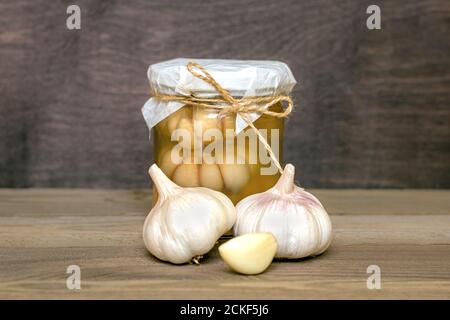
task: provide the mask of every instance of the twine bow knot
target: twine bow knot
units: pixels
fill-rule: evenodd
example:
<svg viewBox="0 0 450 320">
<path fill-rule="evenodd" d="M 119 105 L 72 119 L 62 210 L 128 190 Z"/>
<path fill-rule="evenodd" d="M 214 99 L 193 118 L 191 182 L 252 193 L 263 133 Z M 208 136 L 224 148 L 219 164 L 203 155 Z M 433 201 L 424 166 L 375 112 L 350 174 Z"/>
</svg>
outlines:
<svg viewBox="0 0 450 320">
<path fill-rule="evenodd" d="M 193 62 L 188 62 L 187 67 L 188 71 L 195 77 L 202 80 L 215 88 L 218 94 L 218 98 L 199 98 L 192 95 L 188 96 L 182 96 L 161 94 L 157 92 L 153 94 L 154 98 L 164 101 L 173 101 L 189 105 L 219 110 L 219 117 L 223 117 L 232 114 L 238 114 L 256 134 L 268 152 L 270 157 L 281 173 L 284 172 L 276 156 L 268 143 L 264 137 L 254 125 L 248 114 L 253 112 L 279 118 L 285 118 L 292 112 L 293 106 L 293 102 L 291 98 L 285 95 L 273 96 L 263 96 L 235 98 L 214 79 L 204 67 L 197 63 Z M 279 112 L 275 111 L 270 111 L 269 108 L 274 105 L 282 102 L 286 103 L 285 109 Z M 197 72 L 195 68 L 201 71 L 201 73 Z"/>
</svg>

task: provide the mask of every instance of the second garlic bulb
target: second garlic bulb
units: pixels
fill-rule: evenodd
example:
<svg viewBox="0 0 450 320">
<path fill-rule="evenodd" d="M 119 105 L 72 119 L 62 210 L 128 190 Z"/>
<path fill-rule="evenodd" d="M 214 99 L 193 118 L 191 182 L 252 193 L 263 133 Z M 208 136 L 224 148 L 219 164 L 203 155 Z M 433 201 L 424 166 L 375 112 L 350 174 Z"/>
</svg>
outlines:
<svg viewBox="0 0 450 320">
<path fill-rule="evenodd" d="M 295 167 L 289 163 L 276 185 L 265 192 L 252 195 L 240 201 L 237 205 L 237 221 L 233 229 L 235 236 L 253 232 L 271 232 L 277 240 L 278 246 L 276 257 L 292 259 L 318 255 L 324 252 L 330 244 L 332 239 L 332 226 L 328 215 L 324 208 L 317 198 L 294 184 Z"/>
</svg>

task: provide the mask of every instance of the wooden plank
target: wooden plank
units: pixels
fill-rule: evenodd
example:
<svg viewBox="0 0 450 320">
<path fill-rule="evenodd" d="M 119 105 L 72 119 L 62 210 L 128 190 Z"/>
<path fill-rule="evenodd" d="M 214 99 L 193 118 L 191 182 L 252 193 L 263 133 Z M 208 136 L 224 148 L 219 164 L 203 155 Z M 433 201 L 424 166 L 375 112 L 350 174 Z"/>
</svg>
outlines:
<svg viewBox="0 0 450 320">
<path fill-rule="evenodd" d="M 149 64 L 180 56 L 211 58 L 278 59 L 288 63 L 299 83 L 293 94 L 296 106 L 286 126 L 286 160 L 296 165 L 301 183 L 307 187 L 335 187 L 450 188 L 450 125 L 450 42 L 450 2 L 446 0 L 380 0 L 375 3 L 381 7 L 382 30 L 368 30 L 366 26 L 368 0 L 320 0 L 308 1 L 286 0 L 275 1 L 265 0 L 206 2 L 202 0 L 147 1 L 143 0 L 106 2 L 79 0 L 83 23 L 79 31 L 68 31 L 65 24 L 68 1 L 58 1 L 49 6 L 45 0 L 1 1 L 0 47 L 0 187 L 145 187 L 149 184 L 146 172 L 152 158 L 151 143 L 139 109 L 149 96 L 146 71 Z"/>
<path fill-rule="evenodd" d="M 34 216 L 38 214 L 44 216 L 51 215 L 116 215 L 120 216 L 127 215 L 135 215 L 139 216 L 150 211 L 151 193 L 149 189 L 123 190 L 91 189 L 0 189 L 0 215 L 4 216 L 9 215 Z M 450 214 L 450 191 L 446 190 L 373 190 L 351 189 L 338 190 L 324 189 L 307 189 L 320 199 L 330 214 L 387 215 L 446 215 Z"/>
<path fill-rule="evenodd" d="M 289 299 L 328 298 L 450 298 L 450 272 L 448 268 L 450 261 L 450 241 L 442 225 L 450 225 L 450 216 L 436 216 L 426 217 L 429 227 L 422 231 L 419 241 L 414 240 L 418 225 L 414 216 L 403 216 L 405 223 L 388 230 L 379 228 L 375 232 L 371 217 L 339 216 L 332 219 L 336 230 L 334 244 L 326 254 L 318 258 L 292 262 L 277 262 L 265 273 L 258 276 L 247 277 L 231 273 L 219 258 L 215 249 L 200 266 L 189 265 L 175 266 L 157 261 L 148 254 L 143 246 L 140 236 L 142 221 L 128 222 L 121 221 L 97 223 L 88 218 L 84 223 L 59 222 L 51 221 L 52 227 L 39 226 L 29 227 L 20 220 L 17 229 L 10 225 L 1 228 L 2 234 L 6 231 L 32 234 L 23 239 L 19 236 L 0 248 L 1 273 L 0 298 L 13 298 L 175 298 L 203 299 L 210 298 L 285 298 Z M 65 289 L 66 267 L 72 264 L 80 265 L 82 272 L 82 291 L 76 292 Z M 375 292 L 366 288 L 366 268 L 373 264 L 380 265 L 382 272 L 382 290 Z M 386 236 L 396 232 L 401 235 L 392 239 Z M 359 224 L 366 228 L 353 229 L 353 224 Z"/>
<path fill-rule="evenodd" d="M 320 257 L 295 261 L 277 261 L 263 274 L 249 277 L 235 274 L 227 268 L 218 256 L 216 248 L 208 255 L 200 266 L 190 265 L 176 266 L 158 261 L 147 253 L 140 236 L 145 212 L 140 210 L 150 202 L 146 194 L 126 191 L 84 190 L 52 190 L 35 190 L 0 190 L 0 286 L 0 298 L 7 299 L 29 298 L 100 299 L 124 298 L 150 299 L 208 299 L 212 298 L 257 299 L 343 299 L 389 299 L 393 298 L 450 299 L 450 214 L 367 214 L 346 213 L 331 216 L 334 229 L 334 241 L 329 250 Z M 65 289 L 66 269 L 71 264 L 80 265 L 82 274 L 82 289 L 78 291 Z M 367 275 L 366 270 L 369 265 L 379 265 L 382 273 L 382 290 L 369 290 L 366 286 Z M 329 193 L 338 198 L 339 190 L 320 190 L 323 195 Z M 114 204 L 100 211 L 101 205 L 109 202 Z M 408 197 L 415 198 L 418 191 L 413 191 Z M 11 201 L 5 205 L 9 209 L 4 211 L 5 198 Z M 99 206 L 93 206 L 97 196 Z M 30 208 L 34 202 L 35 214 Z M 364 191 L 369 196 L 373 191 Z M 20 208 L 20 203 L 24 208 L 23 214 Z"/>
</svg>

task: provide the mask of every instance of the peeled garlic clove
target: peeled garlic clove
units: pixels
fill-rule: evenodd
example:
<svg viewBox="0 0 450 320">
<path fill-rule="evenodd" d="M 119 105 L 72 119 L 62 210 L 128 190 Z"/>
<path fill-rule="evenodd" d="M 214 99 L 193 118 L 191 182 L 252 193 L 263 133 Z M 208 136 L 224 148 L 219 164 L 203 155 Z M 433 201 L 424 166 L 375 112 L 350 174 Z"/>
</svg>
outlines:
<svg viewBox="0 0 450 320">
<path fill-rule="evenodd" d="M 167 132 L 169 137 L 171 136 L 172 132 L 178 128 L 178 124 L 180 120 L 180 111 L 179 111 L 170 115 L 167 119 Z"/>
<path fill-rule="evenodd" d="M 194 125 L 197 125 L 199 130 L 195 129 L 196 138 L 200 141 L 207 142 L 204 138 L 204 133 L 210 129 L 214 129 L 221 130 L 222 126 L 221 121 L 218 116 L 218 111 L 205 109 L 204 107 L 199 107 L 195 106 L 193 111 L 193 115 Z"/>
<path fill-rule="evenodd" d="M 235 163 L 229 164 L 225 163 L 219 165 L 222 175 L 224 182 L 226 188 L 232 192 L 235 193 L 239 192 L 247 183 L 250 177 L 250 173 L 249 170 L 248 165 L 244 164 L 239 164 Z"/>
<path fill-rule="evenodd" d="M 237 221 L 233 229 L 235 236 L 255 232 L 271 232 L 277 240 L 278 246 L 276 257 L 293 259 L 321 254 L 328 248 L 332 240 L 332 227 L 330 219 L 320 201 L 311 194 L 294 184 L 295 167 L 289 163 L 275 186 L 265 192 L 252 195 L 240 201 L 236 207 L 238 216 Z"/>
<path fill-rule="evenodd" d="M 194 148 L 194 131 L 192 115 L 192 107 L 185 106 L 168 117 L 163 121 L 166 121 L 167 135 L 174 141 L 178 141 L 178 144 L 184 148 Z"/>
<path fill-rule="evenodd" d="M 277 242 L 274 236 L 270 233 L 249 233 L 232 239 L 223 244 L 218 248 L 220 255 L 229 267 L 235 271 L 244 274 L 251 275 L 258 274 L 266 270 L 271 263 L 277 250 Z"/>
<path fill-rule="evenodd" d="M 173 174 L 172 179 L 175 183 L 183 187 L 195 187 L 200 186 L 198 166 L 197 164 L 193 164 L 190 163 L 186 164 L 180 164 L 175 170 Z"/>
<path fill-rule="evenodd" d="M 167 127 L 169 135 L 170 136 L 174 130 L 180 128 L 180 122 L 183 118 L 184 119 L 191 123 L 191 125 L 187 127 L 189 128 L 188 129 L 192 128 L 192 112 L 192 107 L 188 106 L 185 106 L 180 109 L 172 114 L 167 118 Z"/>
<path fill-rule="evenodd" d="M 227 144 L 228 143 L 233 143 L 236 138 L 235 128 L 236 116 L 234 115 L 230 115 L 222 118 L 222 124 L 223 136 Z"/>
<path fill-rule="evenodd" d="M 184 136 L 188 139 L 181 139 L 183 140 L 179 143 L 185 148 L 190 148 L 190 149 L 194 148 L 195 144 L 194 135 L 194 130 L 193 125 L 191 120 L 184 118 L 182 118 L 179 122 L 177 130 L 184 130 Z"/>
<path fill-rule="evenodd" d="M 143 237 L 146 248 L 155 256 L 161 260 L 167 261 L 178 264 L 194 261 L 211 250 L 221 235 L 230 229 L 236 220 L 236 213 L 234 205 L 224 194 L 207 188 L 183 188 L 177 185 L 167 178 L 155 163 L 150 168 L 149 173 L 158 192 L 158 200 L 146 219 L 143 228 Z"/>
<path fill-rule="evenodd" d="M 161 152 L 159 158 L 156 162 L 159 165 L 161 169 L 167 176 L 171 177 L 176 168 L 177 168 L 178 164 L 173 161 L 172 162 L 172 157 L 171 153 L 172 149 L 171 148 L 167 148 Z"/>
<path fill-rule="evenodd" d="M 192 134 L 193 132 L 193 124 L 191 119 L 189 118 L 181 118 L 179 122 L 177 128 L 178 129 L 184 129 L 188 131 Z"/>
<path fill-rule="evenodd" d="M 218 191 L 222 190 L 224 186 L 223 181 L 219 167 L 215 164 L 201 164 L 200 167 L 199 173 L 200 177 L 200 185 L 204 187 L 210 188 Z"/>
</svg>

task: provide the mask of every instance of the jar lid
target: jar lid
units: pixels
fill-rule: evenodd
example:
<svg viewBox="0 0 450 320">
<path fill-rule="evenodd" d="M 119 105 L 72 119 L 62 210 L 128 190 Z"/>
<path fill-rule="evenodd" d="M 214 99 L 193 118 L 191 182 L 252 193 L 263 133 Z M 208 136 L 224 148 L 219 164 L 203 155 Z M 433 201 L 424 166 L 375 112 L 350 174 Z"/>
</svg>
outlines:
<svg viewBox="0 0 450 320">
<path fill-rule="evenodd" d="M 147 73 L 152 92 L 166 95 L 193 96 L 204 98 L 214 97 L 219 94 L 213 86 L 191 74 L 187 68 L 187 64 L 192 61 L 197 63 L 204 67 L 217 82 L 233 96 L 237 98 L 260 96 L 270 96 L 289 95 L 296 82 L 291 71 L 285 63 L 277 61 L 205 59 L 195 59 L 179 58 L 151 65 Z M 151 97 L 142 108 L 142 113 L 149 129 L 182 107 L 183 103 L 176 101 L 166 101 Z M 248 124 L 237 114 L 236 119 L 236 133 L 241 132 Z M 253 122 L 260 117 L 260 113 L 253 112 L 248 114 L 248 118 Z"/>
<path fill-rule="evenodd" d="M 261 96 L 288 95 L 296 83 L 296 81 L 290 69 L 285 63 L 277 61 L 261 60 L 235 60 L 213 59 L 195 59 L 179 58 L 151 65 L 148 69 L 147 73 L 151 88 L 155 92 L 163 94 L 178 95 L 194 95 L 198 97 L 209 97 L 217 95 L 217 91 L 209 84 L 195 77 L 188 71 L 187 66 L 188 62 L 193 61 L 198 63 L 203 66 L 220 85 L 236 97 Z"/>
</svg>

